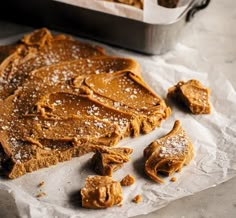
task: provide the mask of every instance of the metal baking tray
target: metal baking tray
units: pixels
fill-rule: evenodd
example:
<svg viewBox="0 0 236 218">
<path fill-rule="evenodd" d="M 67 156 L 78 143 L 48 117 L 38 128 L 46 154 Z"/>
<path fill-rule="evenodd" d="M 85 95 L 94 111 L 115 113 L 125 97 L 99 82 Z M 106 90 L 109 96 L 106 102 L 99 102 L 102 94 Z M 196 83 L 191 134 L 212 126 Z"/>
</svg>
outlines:
<svg viewBox="0 0 236 218">
<path fill-rule="evenodd" d="M 162 54 L 172 49 L 178 41 L 180 33 L 186 24 L 191 21 L 191 19 L 196 12 L 207 7 L 211 0 L 201 0 L 189 7 L 174 23 L 168 24 L 151 24 L 109 14 L 63 3 L 49 0 L 42 0 L 38 1 L 26 0 L 16 1 L 18 0 L 8 0 L 3 6 L 0 15 L 1 18 L 13 21 L 18 23 L 30 25 L 36 27 L 40 27 L 45 26 L 57 30 L 84 37 L 86 37 L 110 44 L 122 47 L 147 54 Z"/>
</svg>

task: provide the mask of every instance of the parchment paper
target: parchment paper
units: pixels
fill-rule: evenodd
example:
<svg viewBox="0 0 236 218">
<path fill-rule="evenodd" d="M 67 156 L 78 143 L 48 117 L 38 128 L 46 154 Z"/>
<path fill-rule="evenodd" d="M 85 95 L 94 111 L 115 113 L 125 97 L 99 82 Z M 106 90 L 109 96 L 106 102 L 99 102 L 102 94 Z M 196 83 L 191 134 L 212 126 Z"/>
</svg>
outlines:
<svg viewBox="0 0 236 218">
<path fill-rule="evenodd" d="M 114 15 L 128 18 L 141 21 L 148 23 L 155 24 L 168 24 L 173 22 L 180 18 L 186 9 L 194 3 L 201 0 L 179 0 L 178 4 L 176 8 L 166 8 L 159 5 L 157 0 L 144 0 L 144 6 L 143 10 L 128 5 L 111 2 L 100 0 L 53 0 L 60 2 L 97 11 Z"/>
<path fill-rule="evenodd" d="M 61 2 L 63 3 L 81 7 L 110 14 L 118 16 L 125 17 L 136 20 L 142 21 L 143 19 L 143 11 L 134 7 L 122 4 L 118 4 L 116 3 L 99 0 L 53 0 L 56 1 Z"/>
<path fill-rule="evenodd" d="M 144 22 L 154 24 L 168 24 L 178 20 L 188 7 L 200 0 L 180 0 L 176 8 L 169 8 L 163 7 L 157 4 L 157 0 L 144 0 L 143 20 Z"/>
<path fill-rule="evenodd" d="M 0 212 L 5 217 L 11 217 L 15 214 L 21 217 L 44 217 L 48 218 L 55 217 L 87 217 L 128 217 L 149 213 L 162 207 L 174 200 L 200 191 L 216 185 L 225 181 L 236 175 L 236 98 L 234 72 L 236 68 L 236 50 L 234 45 L 236 30 L 232 29 L 232 24 L 235 20 L 235 13 L 228 10 L 222 11 L 222 4 L 228 8 L 235 8 L 235 1 L 230 1 L 226 4 L 220 0 L 216 0 L 206 13 L 196 19 L 191 25 L 187 26 L 183 37 L 173 51 L 161 56 L 146 56 L 124 50 L 103 45 L 109 54 L 131 57 L 137 60 L 141 65 L 144 79 L 161 97 L 165 98 L 167 89 L 180 80 L 197 79 L 211 89 L 212 115 L 193 115 L 183 112 L 171 102 L 166 102 L 172 107 L 172 115 L 168 120 L 164 121 L 161 127 L 149 134 L 133 139 L 126 139 L 120 142 L 120 146 L 128 146 L 134 148 L 132 160 L 114 174 L 114 179 L 119 180 L 129 172 L 136 177 L 137 181 L 132 187 L 123 188 L 124 199 L 123 206 L 104 210 L 89 210 L 78 207 L 78 191 L 83 186 L 86 175 L 93 175 L 93 171 L 89 170 L 88 164 L 91 154 L 62 163 L 52 167 L 34 172 L 12 181 L 0 179 L 0 205 L 3 205 Z M 173 183 L 169 182 L 169 178 L 165 178 L 165 184 L 161 185 L 154 183 L 143 174 L 143 162 L 142 157 L 143 149 L 152 141 L 168 132 L 176 119 L 180 119 L 184 128 L 193 142 L 195 149 L 195 156 L 192 162 L 179 173 L 175 174 L 177 181 Z M 141 194 L 144 201 L 136 205 L 130 201 L 137 194 Z M 12 37 L 0 39 L 0 44 L 5 44 L 18 37 L 12 35 Z M 37 200 L 35 196 L 41 191 L 45 192 L 47 195 Z M 42 181 L 46 182 L 44 186 L 40 188 L 36 186 Z M 227 79 L 231 75 L 232 80 Z"/>
</svg>

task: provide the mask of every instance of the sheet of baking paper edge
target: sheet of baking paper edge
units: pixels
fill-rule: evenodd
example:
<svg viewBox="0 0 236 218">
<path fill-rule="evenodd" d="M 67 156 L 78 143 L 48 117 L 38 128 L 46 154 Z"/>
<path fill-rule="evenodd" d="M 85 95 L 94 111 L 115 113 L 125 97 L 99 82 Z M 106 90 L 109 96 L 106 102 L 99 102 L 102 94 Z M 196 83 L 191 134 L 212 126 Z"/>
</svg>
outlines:
<svg viewBox="0 0 236 218">
<path fill-rule="evenodd" d="M 177 8 L 166 8 L 159 5 L 158 4 L 158 0 L 148 0 L 144 1 L 144 12 L 143 21 L 147 23 L 154 24 L 167 24 L 172 23 L 179 19 L 192 4 L 196 2 L 196 0 L 180 0 Z"/>
<path fill-rule="evenodd" d="M 144 10 L 141 10 L 129 5 L 121 4 L 99 0 L 53 0 L 60 2 L 84 8 L 118 16 L 136 20 L 141 21 L 152 24 L 167 24 L 172 23 L 179 19 L 184 12 L 195 2 L 200 0 L 180 0 L 177 8 L 166 8 L 158 5 L 158 0 L 144 0 Z"/>
<path fill-rule="evenodd" d="M 54 0 L 60 2 L 76 6 L 93 10 L 103 12 L 105 13 L 128 18 L 140 21 L 143 21 L 143 12 L 141 9 L 135 8 L 135 7 L 122 4 L 116 4 L 116 3 L 99 0 Z"/>
</svg>

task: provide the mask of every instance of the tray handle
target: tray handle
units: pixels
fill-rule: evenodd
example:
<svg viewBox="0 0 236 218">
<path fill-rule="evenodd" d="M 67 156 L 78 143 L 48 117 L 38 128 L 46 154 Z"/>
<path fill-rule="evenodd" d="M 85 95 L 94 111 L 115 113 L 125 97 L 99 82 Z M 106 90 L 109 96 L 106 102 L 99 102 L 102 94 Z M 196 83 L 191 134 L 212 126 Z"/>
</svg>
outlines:
<svg viewBox="0 0 236 218">
<path fill-rule="evenodd" d="M 201 3 L 197 4 L 194 6 L 193 7 L 193 8 L 189 10 L 186 16 L 186 21 L 188 22 L 192 20 L 195 14 L 201 10 L 205 9 L 209 4 L 210 2 L 210 0 L 205 0 L 201 1 Z"/>
</svg>

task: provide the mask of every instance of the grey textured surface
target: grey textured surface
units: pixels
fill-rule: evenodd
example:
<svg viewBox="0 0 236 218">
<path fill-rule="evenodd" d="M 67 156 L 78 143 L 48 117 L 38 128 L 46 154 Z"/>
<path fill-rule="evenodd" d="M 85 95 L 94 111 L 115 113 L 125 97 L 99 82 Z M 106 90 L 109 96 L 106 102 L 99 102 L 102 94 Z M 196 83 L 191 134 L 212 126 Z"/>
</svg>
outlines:
<svg viewBox="0 0 236 218">
<path fill-rule="evenodd" d="M 167 206 L 157 211 L 147 215 L 137 216 L 137 218 L 145 217 L 146 218 L 157 218 L 155 217 L 162 218 L 236 218 L 236 177 L 230 180 L 215 187 L 198 193 L 192 196 L 189 196 L 175 201 L 171 203 Z"/>
</svg>

